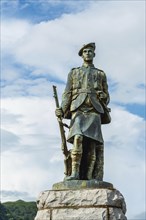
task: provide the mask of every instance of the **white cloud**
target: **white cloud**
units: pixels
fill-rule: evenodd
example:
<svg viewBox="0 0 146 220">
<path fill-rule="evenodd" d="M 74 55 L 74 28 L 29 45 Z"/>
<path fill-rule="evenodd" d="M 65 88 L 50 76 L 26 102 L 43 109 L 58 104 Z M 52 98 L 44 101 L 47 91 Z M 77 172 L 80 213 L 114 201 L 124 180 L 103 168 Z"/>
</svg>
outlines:
<svg viewBox="0 0 146 220">
<path fill-rule="evenodd" d="M 12 50 L 16 50 L 15 49 L 18 45 L 19 41 L 27 34 L 28 36 L 30 29 L 31 31 L 31 24 L 26 21 L 23 20 L 13 19 L 9 20 L 3 20 L 1 24 L 1 31 L 2 29 L 1 36 L 1 42 L 2 48 L 1 48 L 3 53 L 8 52 L 6 53 L 11 54 Z"/>
<path fill-rule="evenodd" d="M 51 188 L 51 185 L 56 178 L 53 174 L 54 172 L 54 168 L 58 165 L 56 164 L 55 166 L 49 162 L 51 155 L 49 155 L 49 149 L 48 151 L 47 148 L 44 150 L 41 149 L 36 151 L 34 148 L 34 152 L 30 151 L 29 153 L 27 149 L 27 153 L 23 151 L 19 152 L 8 152 L 3 153 L 2 162 L 2 174 L 1 172 L 2 178 L 1 185 L 4 190 L 12 190 L 12 189 L 16 191 L 28 192 L 31 196 L 36 197 L 39 193 L 39 192 L 48 188 L 48 187 Z M 57 173 L 60 178 L 61 171 L 61 168 L 55 171 L 56 175 Z M 60 164 L 59 167 L 61 167 Z"/>
<path fill-rule="evenodd" d="M 36 96 L 48 96 L 49 92 L 48 89 L 50 86 L 49 87 L 49 83 L 45 78 L 41 78 L 40 76 L 40 78 L 32 80 L 30 79 L 22 79 L 24 78 L 17 79 L 14 81 L 10 83 L 3 88 L 2 93 L 3 97 L 7 97 L 7 96 L 11 97 L 18 96 L 27 96 L 27 95 L 31 96 L 35 95 Z"/>
<path fill-rule="evenodd" d="M 58 181 L 63 178 L 63 173 L 62 154 L 60 148 L 60 141 L 59 134 L 55 133 L 58 129 L 58 125 L 55 117 L 54 110 L 55 106 L 53 100 L 48 99 L 48 100 L 36 98 L 20 98 L 16 99 L 5 99 L 2 106 L 6 110 L 2 112 L 5 116 L 11 118 L 13 114 L 15 115 L 21 115 L 18 120 L 8 122 L 2 124 L 2 128 L 6 129 L 5 132 L 3 144 L 4 151 L 2 154 L 2 189 L 6 191 L 12 191 L 10 190 L 26 192 L 33 197 L 36 197 L 40 191 L 44 189 L 51 188 L 53 183 L 58 179 Z M 58 163 L 59 167 L 55 172 L 56 174 L 54 175 L 54 170 Z M 19 143 L 15 137 L 19 138 Z M 24 194 L 23 198 L 28 198 Z M 6 200 L 5 196 L 3 199 Z M 10 198 L 13 199 L 14 197 Z"/>
<path fill-rule="evenodd" d="M 2 80 L 11 81 L 12 80 L 13 81 L 18 79 L 20 75 L 20 73 L 17 68 L 11 67 L 13 66 L 7 67 L 5 65 L 4 71 L 3 69 L 1 78 Z"/>
<path fill-rule="evenodd" d="M 120 83 L 117 87 L 112 93 L 111 91 L 111 100 L 119 103 L 130 104 L 145 104 L 145 86 L 143 85 L 138 84 L 138 79 L 137 82 L 135 82 L 134 81 L 135 85 L 130 85 L 130 82 L 128 87 L 128 82 L 126 83 Z M 144 84 L 144 81 L 140 81 L 143 82 Z M 135 84 L 137 83 L 137 85 Z"/>
<path fill-rule="evenodd" d="M 53 106 L 55 110 L 55 104 L 52 99 L 44 99 L 29 97 L 31 98 L 27 98 L 23 97 L 25 98 L 16 98 L 18 99 L 13 98 L 9 98 L 2 100 L 2 108 L 3 108 L 8 112 L 10 111 L 11 114 L 22 115 L 22 118 L 18 120 L 22 122 L 18 125 L 19 124 L 14 124 L 12 128 L 10 130 L 9 125 L 5 125 L 7 130 L 8 129 L 13 132 L 18 132 L 18 134 L 29 134 L 32 130 L 31 125 L 34 125 L 34 121 L 37 119 L 36 125 L 34 126 L 35 130 L 32 131 L 36 133 L 37 130 L 42 133 L 48 134 L 49 128 L 49 122 L 52 121 L 52 125 L 51 134 L 53 134 L 56 125 L 55 120 L 55 114 L 53 111 Z M 24 126 L 20 128 L 21 124 Z M 46 128 L 47 125 L 47 130 Z"/>
<path fill-rule="evenodd" d="M 19 137 L 13 133 L 9 131 L 7 131 L 3 129 L 0 130 L 1 136 L 1 151 L 11 150 L 17 146 L 18 144 L 19 146 Z"/>
<path fill-rule="evenodd" d="M 34 201 L 35 199 L 35 197 L 31 197 L 33 196 L 27 192 L 18 191 L 14 190 L 3 190 L 2 189 L 1 194 L 4 199 L 3 202 L 11 201 L 15 201 L 20 199 L 21 200 L 30 201 Z"/>
</svg>

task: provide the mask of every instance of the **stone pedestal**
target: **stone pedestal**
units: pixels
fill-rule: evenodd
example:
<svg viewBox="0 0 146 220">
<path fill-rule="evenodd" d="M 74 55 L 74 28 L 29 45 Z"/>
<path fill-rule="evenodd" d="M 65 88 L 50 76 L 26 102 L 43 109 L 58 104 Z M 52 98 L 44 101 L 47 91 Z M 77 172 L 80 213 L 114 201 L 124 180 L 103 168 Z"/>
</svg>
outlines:
<svg viewBox="0 0 146 220">
<path fill-rule="evenodd" d="M 76 181 L 73 181 L 69 181 L 58 183 L 53 185 L 53 190 L 48 190 L 41 193 L 37 201 L 38 212 L 34 220 L 125 220 L 127 219 L 125 215 L 126 211 L 126 206 L 123 195 L 117 190 L 113 188 L 112 184 L 104 182 L 98 182 L 93 180 L 91 181 L 84 181 L 80 180 Z"/>
</svg>

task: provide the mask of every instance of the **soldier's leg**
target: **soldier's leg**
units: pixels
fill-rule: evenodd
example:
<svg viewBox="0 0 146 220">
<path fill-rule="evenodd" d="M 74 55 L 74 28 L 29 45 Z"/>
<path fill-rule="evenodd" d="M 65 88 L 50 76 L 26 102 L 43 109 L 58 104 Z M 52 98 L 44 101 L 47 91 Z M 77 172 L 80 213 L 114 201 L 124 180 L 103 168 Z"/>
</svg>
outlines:
<svg viewBox="0 0 146 220">
<path fill-rule="evenodd" d="M 104 145 L 97 145 L 96 150 L 96 159 L 94 171 L 94 178 L 98 180 L 98 181 L 102 181 L 103 180 L 104 168 Z"/>
<path fill-rule="evenodd" d="M 86 175 L 88 180 L 93 179 L 93 174 L 96 158 L 96 143 L 93 141 L 91 141 L 88 147 L 88 151 L 87 164 L 87 175 Z"/>
<path fill-rule="evenodd" d="M 73 148 L 71 152 L 72 164 L 72 172 L 71 176 L 67 177 L 66 180 L 74 180 L 79 179 L 79 175 L 80 165 L 82 156 L 83 146 L 82 148 L 83 142 L 83 136 L 81 135 L 75 135 L 74 140 Z"/>
</svg>

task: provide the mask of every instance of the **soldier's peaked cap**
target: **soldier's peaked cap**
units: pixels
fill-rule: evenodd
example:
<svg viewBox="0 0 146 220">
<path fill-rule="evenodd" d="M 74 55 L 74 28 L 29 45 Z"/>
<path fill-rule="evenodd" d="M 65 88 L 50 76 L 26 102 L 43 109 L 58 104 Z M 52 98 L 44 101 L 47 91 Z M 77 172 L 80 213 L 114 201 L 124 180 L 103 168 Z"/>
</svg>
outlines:
<svg viewBox="0 0 146 220">
<path fill-rule="evenodd" d="M 82 56 L 82 53 L 85 48 L 89 47 L 93 48 L 94 51 L 95 49 L 95 43 L 87 43 L 89 44 L 84 44 L 80 50 L 79 49 L 78 55 L 81 56 Z"/>
</svg>

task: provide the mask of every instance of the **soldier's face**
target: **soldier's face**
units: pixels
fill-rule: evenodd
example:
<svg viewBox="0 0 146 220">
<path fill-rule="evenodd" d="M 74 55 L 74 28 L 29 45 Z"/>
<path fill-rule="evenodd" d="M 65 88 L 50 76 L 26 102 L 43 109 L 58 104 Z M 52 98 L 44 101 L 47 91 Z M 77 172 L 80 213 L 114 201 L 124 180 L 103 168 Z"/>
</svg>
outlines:
<svg viewBox="0 0 146 220">
<path fill-rule="evenodd" d="M 95 54 L 92 48 L 85 48 L 84 50 L 83 48 L 82 56 L 83 60 L 87 62 L 92 61 L 95 55 Z"/>
</svg>

